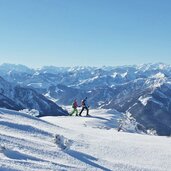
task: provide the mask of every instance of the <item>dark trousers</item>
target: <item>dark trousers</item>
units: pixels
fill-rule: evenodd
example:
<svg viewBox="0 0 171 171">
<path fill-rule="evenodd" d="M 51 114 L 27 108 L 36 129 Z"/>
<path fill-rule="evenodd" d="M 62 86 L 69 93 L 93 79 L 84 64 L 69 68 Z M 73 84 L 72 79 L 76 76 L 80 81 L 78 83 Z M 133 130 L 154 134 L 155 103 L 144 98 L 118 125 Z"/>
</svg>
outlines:
<svg viewBox="0 0 171 171">
<path fill-rule="evenodd" d="M 87 112 L 87 115 L 89 115 L 89 111 L 88 107 L 82 107 L 81 111 L 80 111 L 79 115 L 81 115 L 81 114 L 84 110 L 85 108 Z"/>
</svg>

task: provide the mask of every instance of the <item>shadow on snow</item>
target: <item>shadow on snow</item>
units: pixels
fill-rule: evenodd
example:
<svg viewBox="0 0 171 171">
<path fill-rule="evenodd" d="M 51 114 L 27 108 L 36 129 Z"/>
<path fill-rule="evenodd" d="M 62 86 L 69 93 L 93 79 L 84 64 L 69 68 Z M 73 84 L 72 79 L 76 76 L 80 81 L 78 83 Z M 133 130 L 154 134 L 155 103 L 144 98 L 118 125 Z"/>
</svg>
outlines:
<svg viewBox="0 0 171 171">
<path fill-rule="evenodd" d="M 66 151 L 67 154 L 77 159 L 77 160 L 81 160 L 80 161 L 90 165 L 93 167 L 95 167 L 101 169 L 105 171 L 111 171 L 111 170 L 96 163 L 94 162 L 97 161 L 97 158 L 91 156 L 87 154 L 76 151 L 69 149 L 71 150 Z"/>
</svg>

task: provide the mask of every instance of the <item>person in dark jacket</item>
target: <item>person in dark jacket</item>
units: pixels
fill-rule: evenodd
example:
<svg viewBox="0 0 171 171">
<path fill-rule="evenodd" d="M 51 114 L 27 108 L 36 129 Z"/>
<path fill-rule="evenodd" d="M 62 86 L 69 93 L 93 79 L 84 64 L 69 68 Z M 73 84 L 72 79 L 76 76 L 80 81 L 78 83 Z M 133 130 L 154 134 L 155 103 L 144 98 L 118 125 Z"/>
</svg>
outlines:
<svg viewBox="0 0 171 171">
<path fill-rule="evenodd" d="M 87 97 L 81 101 L 81 104 L 82 108 L 79 114 L 80 117 L 82 113 L 85 109 L 87 111 L 87 115 L 85 116 L 89 116 L 89 107 L 87 101 Z"/>
</svg>

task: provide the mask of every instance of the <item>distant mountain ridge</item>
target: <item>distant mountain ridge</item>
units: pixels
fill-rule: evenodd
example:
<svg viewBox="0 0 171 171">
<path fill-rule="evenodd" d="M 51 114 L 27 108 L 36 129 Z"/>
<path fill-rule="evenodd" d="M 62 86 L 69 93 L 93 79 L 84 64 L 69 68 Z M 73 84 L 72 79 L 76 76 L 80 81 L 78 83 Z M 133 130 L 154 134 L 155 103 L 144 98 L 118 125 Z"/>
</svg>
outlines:
<svg viewBox="0 0 171 171">
<path fill-rule="evenodd" d="M 76 97 L 79 101 L 87 95 L 91 107 L 96 108 L 116 109 L 120 112 L 128 112 L 132 114 L 138 122 L 149 128 L 153 128 L 157 130 L 158 134 L 163 135 L 171 135 L 171 66 L 160 63 L 156 64 L 148 64 L 127 66 L 109 67 L 60 67 L 48 66 L 37 69 L 30 69 L 15 65 L 12 67 L 5 64 L 5 71 L 3 65 L 0 66 L 0 75 L 11 83 L 16 84 L 33 89 L 47 97 L 54 100 L 59 104 L 70 105 Z"/>
</svg>

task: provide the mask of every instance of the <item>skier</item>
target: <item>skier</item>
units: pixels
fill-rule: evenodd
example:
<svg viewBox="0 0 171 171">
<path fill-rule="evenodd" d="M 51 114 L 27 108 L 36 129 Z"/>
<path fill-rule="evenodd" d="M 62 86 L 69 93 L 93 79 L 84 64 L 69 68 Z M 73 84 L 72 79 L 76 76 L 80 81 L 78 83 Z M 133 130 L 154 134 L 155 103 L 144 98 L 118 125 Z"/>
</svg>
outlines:
<svg viewBox="0 0 171 171">
<path fill-rule="evenodd" d="M 77 106 L 78 108 L 77 100 L 75 99 L 72 105 L 73 111 L 68 115 L 72 116 L 76 111 L 76 116 L 78 116 L 78 111 Z"/>
<path fill-rule="evenodd" d="M 79 114 L 80 117 L 81 115 L 81 114 L 84 110 L 85 108 L 87 112 L 87 114 L 86 116 L 90 116 L 89 113 L 89 108 L 88 110 L 89 107 L 87 103 L 87 97 L 81 101 L 81 104 L 82 108 Z"/>
</svg>

